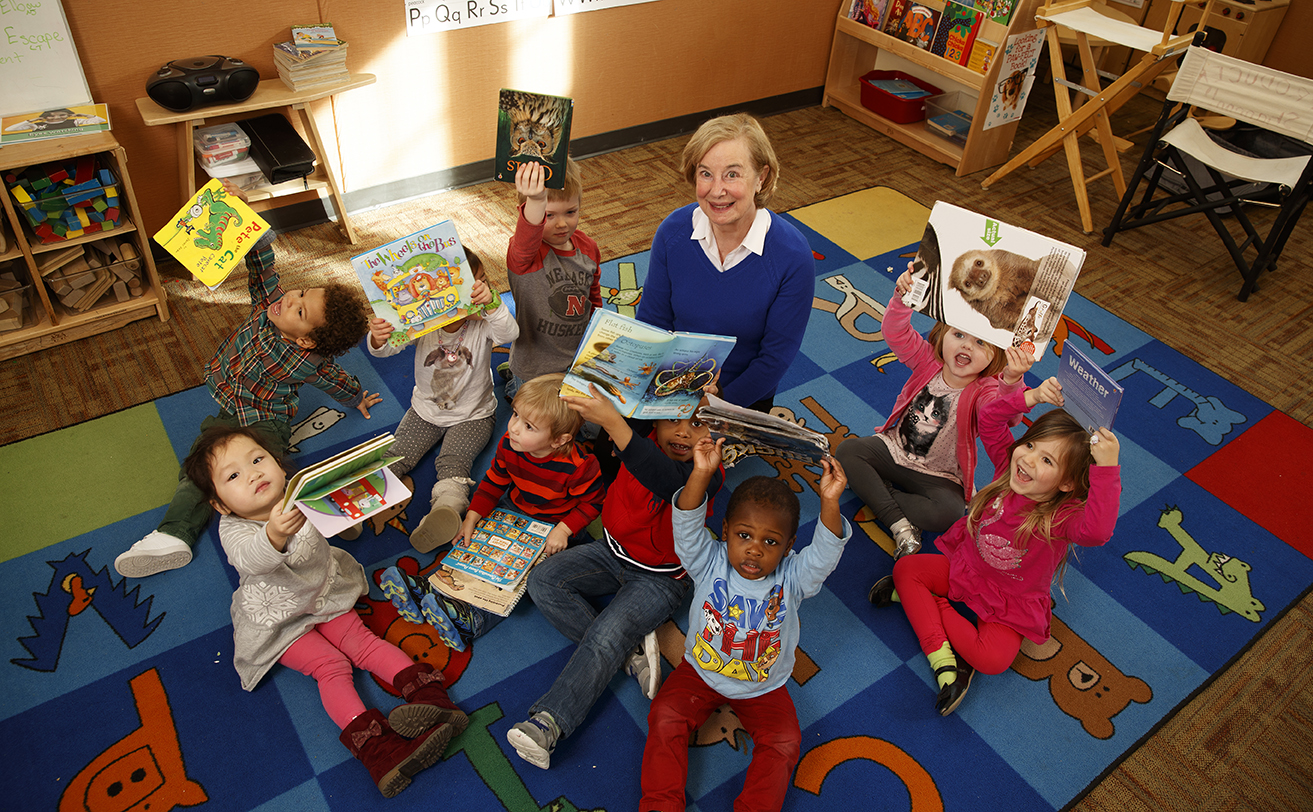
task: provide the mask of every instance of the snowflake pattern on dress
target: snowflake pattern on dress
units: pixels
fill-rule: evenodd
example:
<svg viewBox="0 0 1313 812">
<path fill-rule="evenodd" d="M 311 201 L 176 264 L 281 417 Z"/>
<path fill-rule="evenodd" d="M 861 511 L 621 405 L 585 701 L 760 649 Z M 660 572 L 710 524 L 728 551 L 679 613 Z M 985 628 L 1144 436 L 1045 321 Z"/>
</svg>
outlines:
<svg viewBox="0 0 1313 812">
<path fill-rule="evenodd" d="M 291 614 L 296 608 L 295 596 L 290 590 L 261 581 L 253 584 L 247 584 L 242 587 L 242 609 L 253 623 L 271 628 Z"/>
<path fill-rule="evenodd" d="M 1019 581 L 1019 576 L 1005 571 L 1018 569 L 1027 551 L 1015 548 L 1010 540 L 998 535 L 984 532 L 987 527 L 1001 518 L 1003 514 L 1001 507 L 1002 500 L 1000 496 L 992 503 L 991 510 L 995 512 L 989 518 L 982 521 L 975 535 L 976 548 L 982 559 L 992 567 Z"/>
<path fill-rule="evenodd" d="M 328 602 L 328 599 L 339 576 L 339 568 L 336 559 L 330 557 L 329 562 L 329 575 L 323 588 L 315 599 L 315 614 L 322 614 Z"/>
</svg>

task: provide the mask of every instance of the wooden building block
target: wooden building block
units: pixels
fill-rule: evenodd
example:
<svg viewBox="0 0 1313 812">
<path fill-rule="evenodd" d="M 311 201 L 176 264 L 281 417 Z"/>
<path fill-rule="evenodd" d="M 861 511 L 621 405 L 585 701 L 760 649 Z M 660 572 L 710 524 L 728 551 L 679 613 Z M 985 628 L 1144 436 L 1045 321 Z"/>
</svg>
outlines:
<svg viewBox="0 0 1313 812">
<path fill-rule="evenodd" d="M 115 297 L 118 302 L 124 302 L 130 300 L 130 295 L 126 283 L 120 279 L 113 282 L 112 287 Z"/>
</svg>

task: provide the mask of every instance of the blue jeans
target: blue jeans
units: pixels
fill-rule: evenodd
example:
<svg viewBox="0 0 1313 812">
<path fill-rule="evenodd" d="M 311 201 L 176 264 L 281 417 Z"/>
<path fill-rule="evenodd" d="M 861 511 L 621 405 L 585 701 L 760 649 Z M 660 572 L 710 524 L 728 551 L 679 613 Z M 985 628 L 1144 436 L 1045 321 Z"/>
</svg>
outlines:
<svg viewBox="0 0 1313 812">
<path fill-rule="evenodd" d="M 568 736 L 584 721 L 592 707 L 643 637 L 675 613 L 692 583 L 688 576 L 677 580 L 667 575 L 650 573 L 624 563 L 611 554 L 604 539 L 569 548 L 539 563 L 529 574 L 528 590 L 536 606 L 554 627 L 578 646 L 550 688 L 530 709 L 530 714 L 545 711 L 559 724 L 562 738 Z M 614 594 L 610 603 L 599 612 L 586 598 Z"/>
</svg>

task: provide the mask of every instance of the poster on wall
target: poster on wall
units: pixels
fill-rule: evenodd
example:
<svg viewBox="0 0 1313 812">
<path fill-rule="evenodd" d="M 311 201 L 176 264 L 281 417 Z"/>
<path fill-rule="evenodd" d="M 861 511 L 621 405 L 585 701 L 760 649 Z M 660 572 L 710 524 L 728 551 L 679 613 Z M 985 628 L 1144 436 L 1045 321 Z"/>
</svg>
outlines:
<svg viewBox="0 0 1313 812">
<path fill-rule="evenodd" d="M 982 126 L 983 131 L 1020 119 L 1024 110 L 1026 101 L 1034 80 L 1036 68 L 1044 42 L 1045 29 L 1038 29 L 1009 37 L 1003 52 L 987 115 Z"/>
<path fill-rule="evenodd" d="M 406 28 L 408 36 L 422 35 L 530 18 L 549 17 L 552 11 L 552 0 L 405 0 Z"/>
<path fill-rule="evenodd" d="M 657 0 L 554 0 L 555 15 L 574 14 L 643 3 L 655 2 Z"/>
</svg>

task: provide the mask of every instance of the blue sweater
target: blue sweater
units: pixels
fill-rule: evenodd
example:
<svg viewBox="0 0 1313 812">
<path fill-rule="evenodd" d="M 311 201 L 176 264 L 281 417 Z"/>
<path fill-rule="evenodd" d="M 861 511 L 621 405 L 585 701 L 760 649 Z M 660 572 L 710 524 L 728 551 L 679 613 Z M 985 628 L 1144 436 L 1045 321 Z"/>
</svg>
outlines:
<svg viewBox="0 0 1313 812">
<path fill-rule="evenodd" d="M 724 273 L 714 267 L 698 242 L 691 238 L 694 203 L 672 212 L 658 228 L 652 244 L 649 268 L 637 314 L 638 319 L 666 329 L 736 336 L 737 343 L 723 367 L 719 384 L 723 399 L 745 407 L 773 394 L 801 345 L 814 296 L 815 270 L 812 251 L 801 231 L 773 212 L 762 256 L 751 255 Z"/>
</svg>

